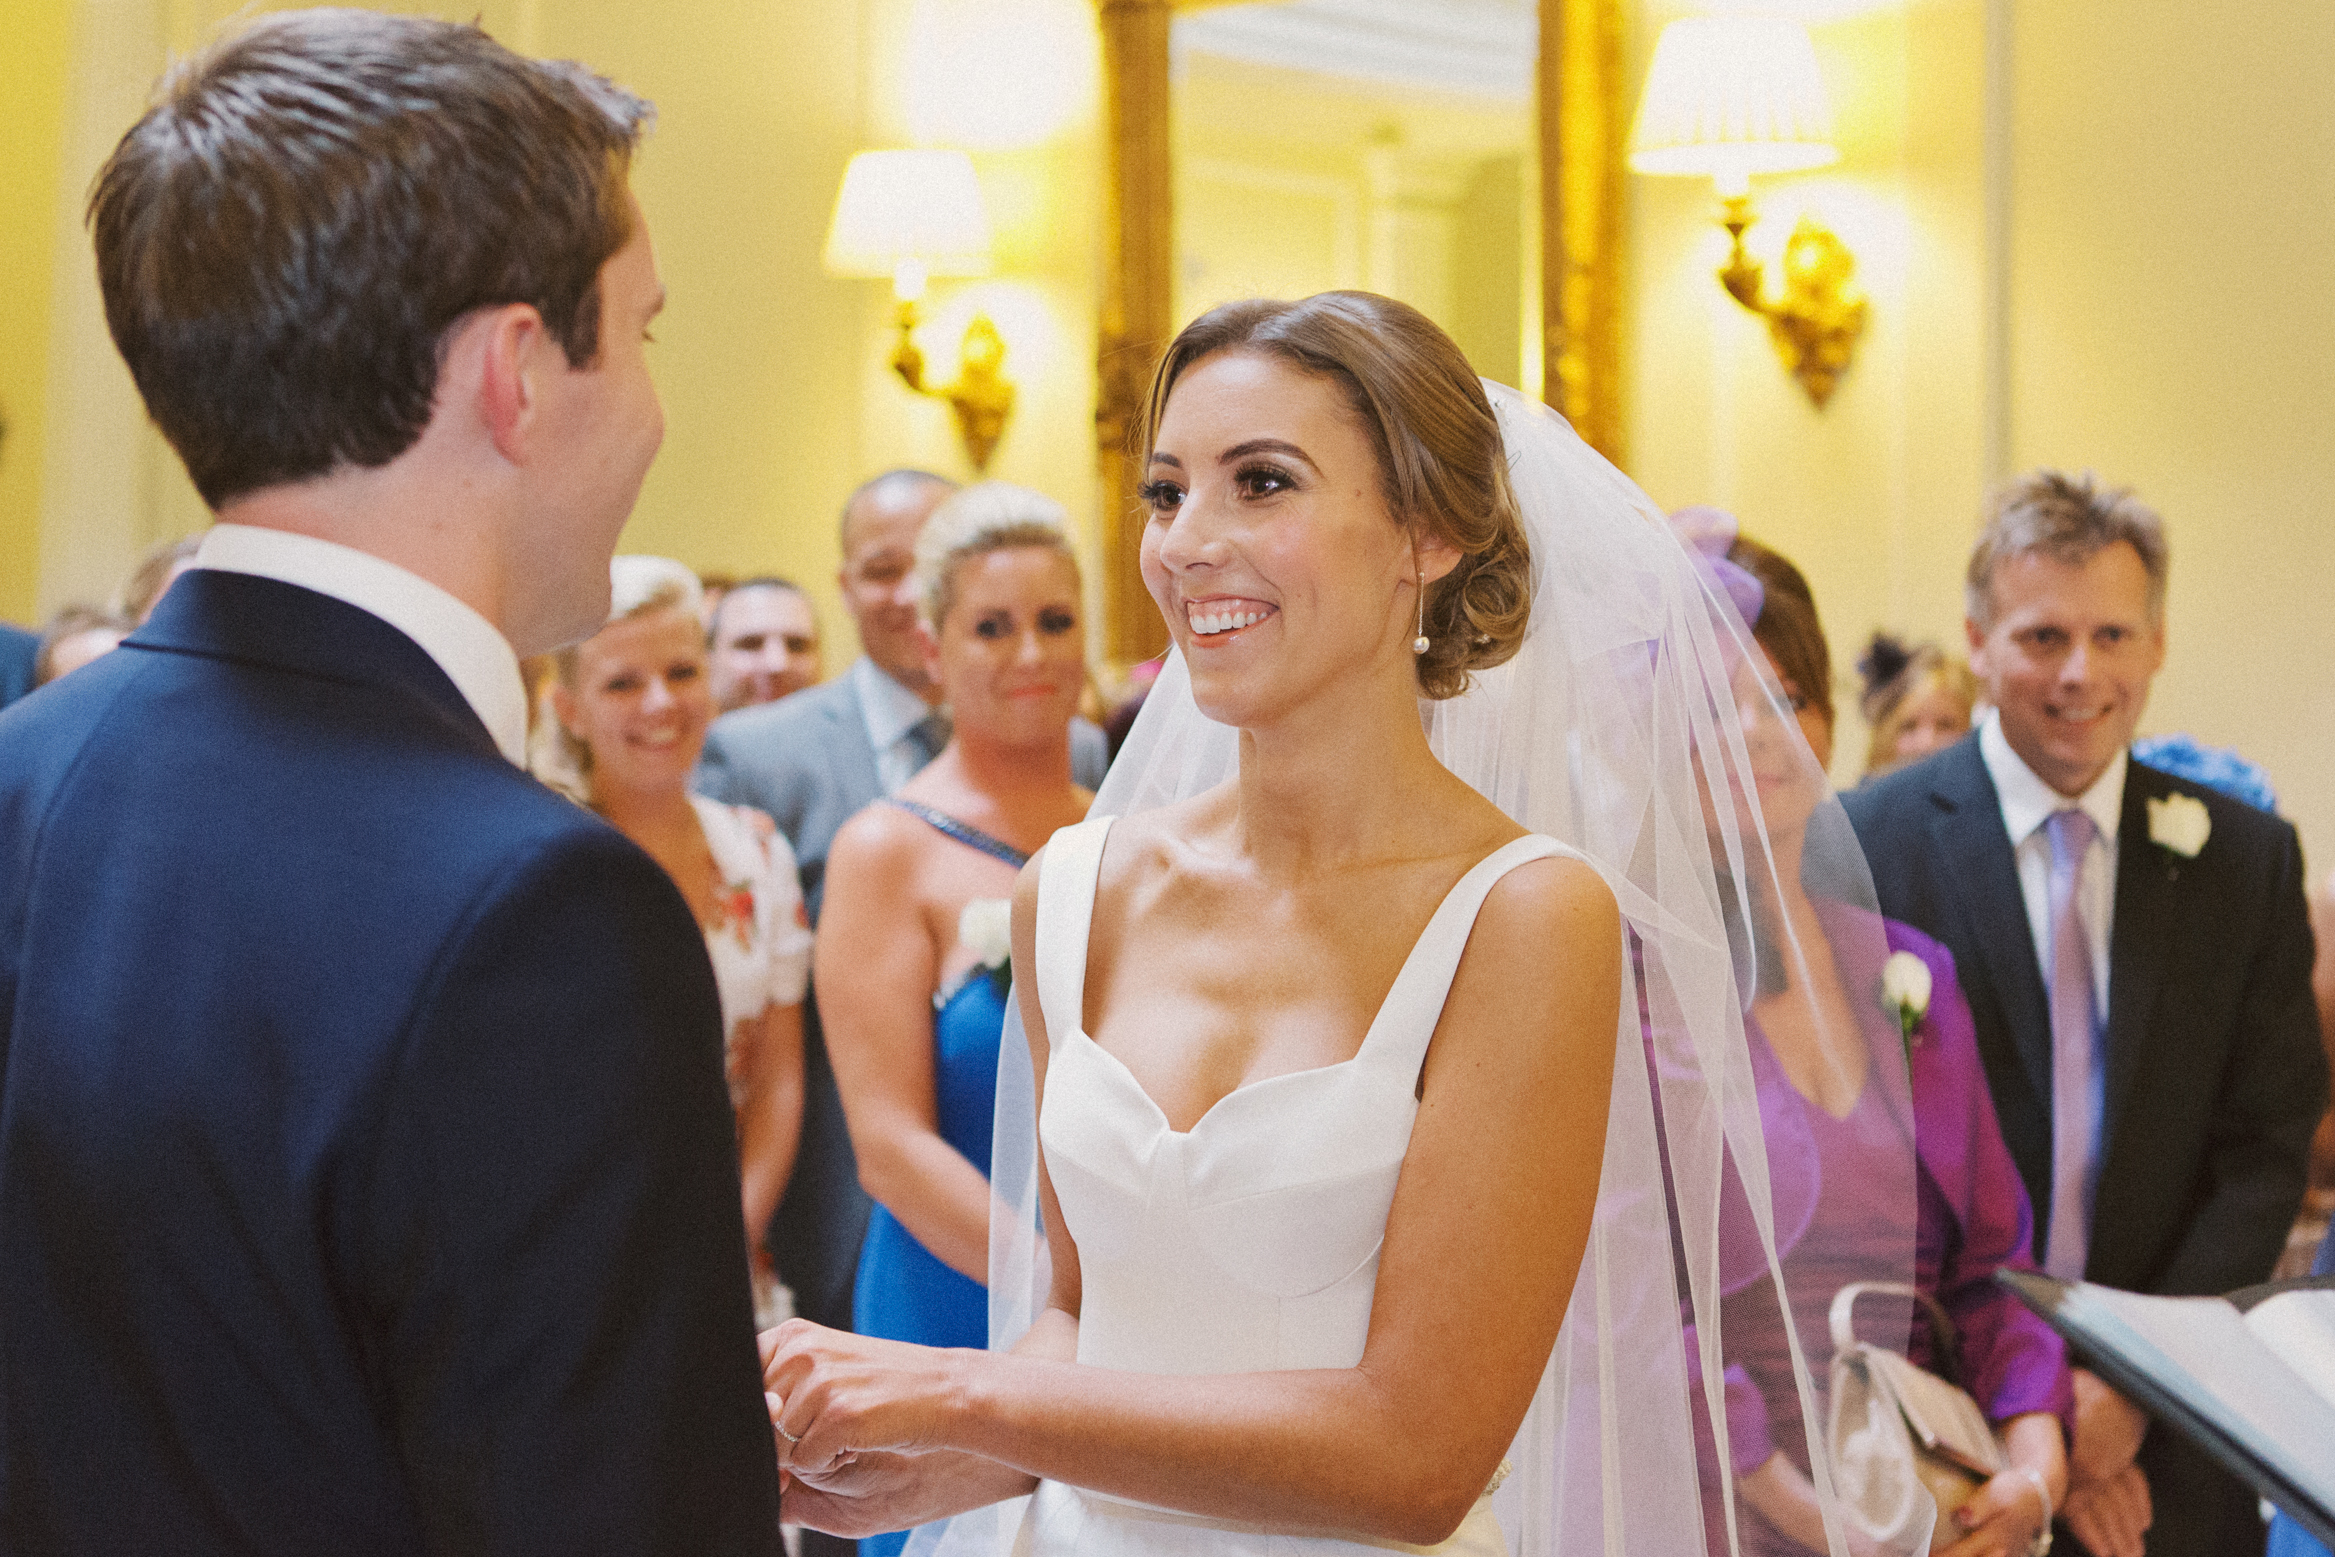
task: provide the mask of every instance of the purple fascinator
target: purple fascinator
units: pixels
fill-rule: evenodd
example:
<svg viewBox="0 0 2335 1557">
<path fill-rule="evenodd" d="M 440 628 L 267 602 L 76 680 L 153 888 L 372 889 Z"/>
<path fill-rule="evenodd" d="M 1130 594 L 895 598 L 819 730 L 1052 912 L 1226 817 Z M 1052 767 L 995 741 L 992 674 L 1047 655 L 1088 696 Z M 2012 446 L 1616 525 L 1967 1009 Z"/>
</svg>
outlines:
<svg viewBox="0 0 2335 1557">
<path fill-rule="evenodd" d="M 1697 505 L 1683 508 L 1669 514 L 1670 525 L 1705 578 L 1734 604 L 1746 628 L 1756 625 L 1764 604 L 1764 589 L 1758 579 L 1726 556 L 1740 532 L 1735 516 L 1713 507 Z"/>
</svg>

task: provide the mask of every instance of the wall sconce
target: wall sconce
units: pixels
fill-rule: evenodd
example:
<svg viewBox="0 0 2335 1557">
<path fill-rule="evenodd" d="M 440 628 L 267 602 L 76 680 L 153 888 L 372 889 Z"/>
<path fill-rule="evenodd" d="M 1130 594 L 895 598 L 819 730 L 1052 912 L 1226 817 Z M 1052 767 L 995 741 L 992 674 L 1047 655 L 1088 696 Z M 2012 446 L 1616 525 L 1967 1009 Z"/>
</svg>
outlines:
<svg viewBox="0 0 2335 1557">
<path fill-rule="evenodd" d="M 1802 217 L 1783 255 L 1784 286 L 1780 298 L 1765 295 L 1761 264 L 1747 253 L 1742 236 L 1754 220 L 1750 199 L 1751 176 L 1814 169 L 1838 161 L 1830 111 L 1809 33 L 1801 22 L 1754 16 L 1715 16 L 1673 20 L 1659 37 L 1631 135 L 1629 163 L 1640 174 L 1710 176 L 1716 184 L 1732 248 L 1719 280 L 1737 303 L 1766 319 L 1777 354 L 1820 409 L 1847 368 L 1866 322 L 1867 302 L 1853 282 L 1854 258 L 1839 238 L 1810 217 Z"/>
<path fill-rule="evenodd" d="M 924 355 L 913 339 L 921 300 L 930 276 L 976 276 L 989 270 L 990 227 L 969 156 L 960 151 L 890 150 L 858 152 L 848 164 L 826 239 L 822 263 L 830 276 L 892 280 L 899 334 L 890 364 L 911 390 L 948 401 L 973 469 L 985 470 L 1013 407 L 1016 387 L 1002 373 L 1005 343 L 987 315 L 975 315 L 963 337 L 957 381 L 944 387 L 926 384 Z"/>
</svg>

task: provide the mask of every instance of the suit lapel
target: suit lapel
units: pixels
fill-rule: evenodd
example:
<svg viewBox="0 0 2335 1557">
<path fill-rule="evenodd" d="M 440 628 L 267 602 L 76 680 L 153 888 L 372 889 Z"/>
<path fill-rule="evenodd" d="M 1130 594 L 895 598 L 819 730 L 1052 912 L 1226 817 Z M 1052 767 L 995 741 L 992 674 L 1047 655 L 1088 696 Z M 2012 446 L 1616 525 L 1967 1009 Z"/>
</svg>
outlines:
<svg viewBox="0 0 2335 1557">
<path fill-rule="evenodd" d="M 2046 1111 L 2051 1092 L 2051 1049 L 2048 999 L 2037 963 L 2013 850 L 2002 819 L 2000 803 L 1974 738 L 1953 748 L 1932 790 L 1937 809 L 1932 825 L 1938 857 L 1950 863 L 1946 875 L 1958 899 L 1969 944 L 1974 946 L 2028 1080 Z"/>
<path fill-rule="evenodd" d="M 2167 939 L 2175 916 L 2178 864 L 2150 839 L 2145 802 L 2174 792 L 2166 776 L 2135 762 L 2128 766 L 2119 824 L 2118 863 L 2110 944 L 2110 988 L 2105 1044 L 2107 1065 L 2100 1156 L 2105 1163 L 2114 1144 L 2116 1127 L 2140 1067 L 2150 1017 L 2163 980 Z"/>
</svg>

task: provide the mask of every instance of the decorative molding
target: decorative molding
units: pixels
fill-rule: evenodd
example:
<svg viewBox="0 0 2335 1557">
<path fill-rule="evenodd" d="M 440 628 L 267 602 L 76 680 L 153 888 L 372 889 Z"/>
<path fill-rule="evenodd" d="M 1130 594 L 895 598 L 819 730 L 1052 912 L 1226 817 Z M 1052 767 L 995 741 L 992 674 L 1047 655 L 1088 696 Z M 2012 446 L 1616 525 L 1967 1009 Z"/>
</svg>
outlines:
<svg viewBox="0 0 2335 1557">
<path fill-rule="evenodd" d="M 1525 106 L 1532 100 L 1536 25 L 1530 0 L 1292 0 L 1279 5 L 1247 5 L 1183 16 L 1174 29 L 1173 58 L 1179 72 L 1189 54 L 1202 53 L 1256 65 L 1359 78 L 1406 87 L 1461 93 Z"/>
</svg>

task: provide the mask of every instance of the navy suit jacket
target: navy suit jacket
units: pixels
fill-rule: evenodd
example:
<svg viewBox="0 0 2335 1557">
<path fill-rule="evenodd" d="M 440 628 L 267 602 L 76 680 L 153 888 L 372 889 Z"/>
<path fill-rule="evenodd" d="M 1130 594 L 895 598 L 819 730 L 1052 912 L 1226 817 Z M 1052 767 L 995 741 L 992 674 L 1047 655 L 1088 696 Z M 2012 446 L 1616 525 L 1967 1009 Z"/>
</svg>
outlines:
<svg viewBox="0 0 2335 1557">
<path fill-rule="evenodd" d="M 882 797 L 883 789 L 854 677 L 848 674 L 769 704 L 740 710 L 718 719 L 708 734 L 695 783 L 709 797 L 762 810 L 773 818 L 795 853 L 808 912 L 815 926 L 823 903 L 824 870 L 833 837 L 854 813 Z M 818 1018 L 815 987 L 805 1003 L 805 1111 L 796 1164 L 765 1241 L 782 1278 L 794 1289 L 798 1313 L 833 1328 L 851 1329 L 854 1279 L 868 1211 Z M 1110 756 L 1100 728 L 1077 719 L 1071 729 L 1074 780 L 1088 789 L 1100 784 Z"/>
<path fill-rule="evenodd" d="M 776 1473 L 753 1342 L 716 993 L 695 922 L 662 871 L 618 834 L 509 766 L 445 674 L 413 641 L 357 607 L 274 580 L 196 570 L 121 650 L 0 714 L 0 1537 L 5 1551 L 362 1554 L 434 1551 L 776 1553 Z"/>
<path fill-rule="evenodd" d="M 31 690 L 41 635 L 7 624 L 0 624 L 0 707 L 25 696 Z"/>
<path fill-rule="evenodd" d="M 2304 1188 L 2307 1147 L 2326 1098 L 2327 1079 L 2310 979 L 2313 954 L 2298 839 L 2290 823 L 2136 761 L 2128 765 L 2119 830 L 2105 1051 L 2105 1105 L 2086 1279 L 2127 1290 L 2173 1295 L 2218 1293 L 2266 1280 L 2283 1245 Z M 1882 911 L 1940 938 L 1953 951 L 2003 1133 L 2036 1210 L 2035 1256 L 2045 1249 L 2051 1205 L 2051 1042 L 2048 1001 L 1997 793 L 1973 734 L 1942 753 L 1843 797 L 1871 866 Z M 2157 1488 L 2151 1557 L 2260 1550 L 2261 1528 L 2251 1493 L 2155 1431 L 2144 1464 Z M 2204 802 L 2211 834 L 2195 858 L 2182 860 L 2151 840 L 2146 802 L 2180 792 Z"/>
</svg>

